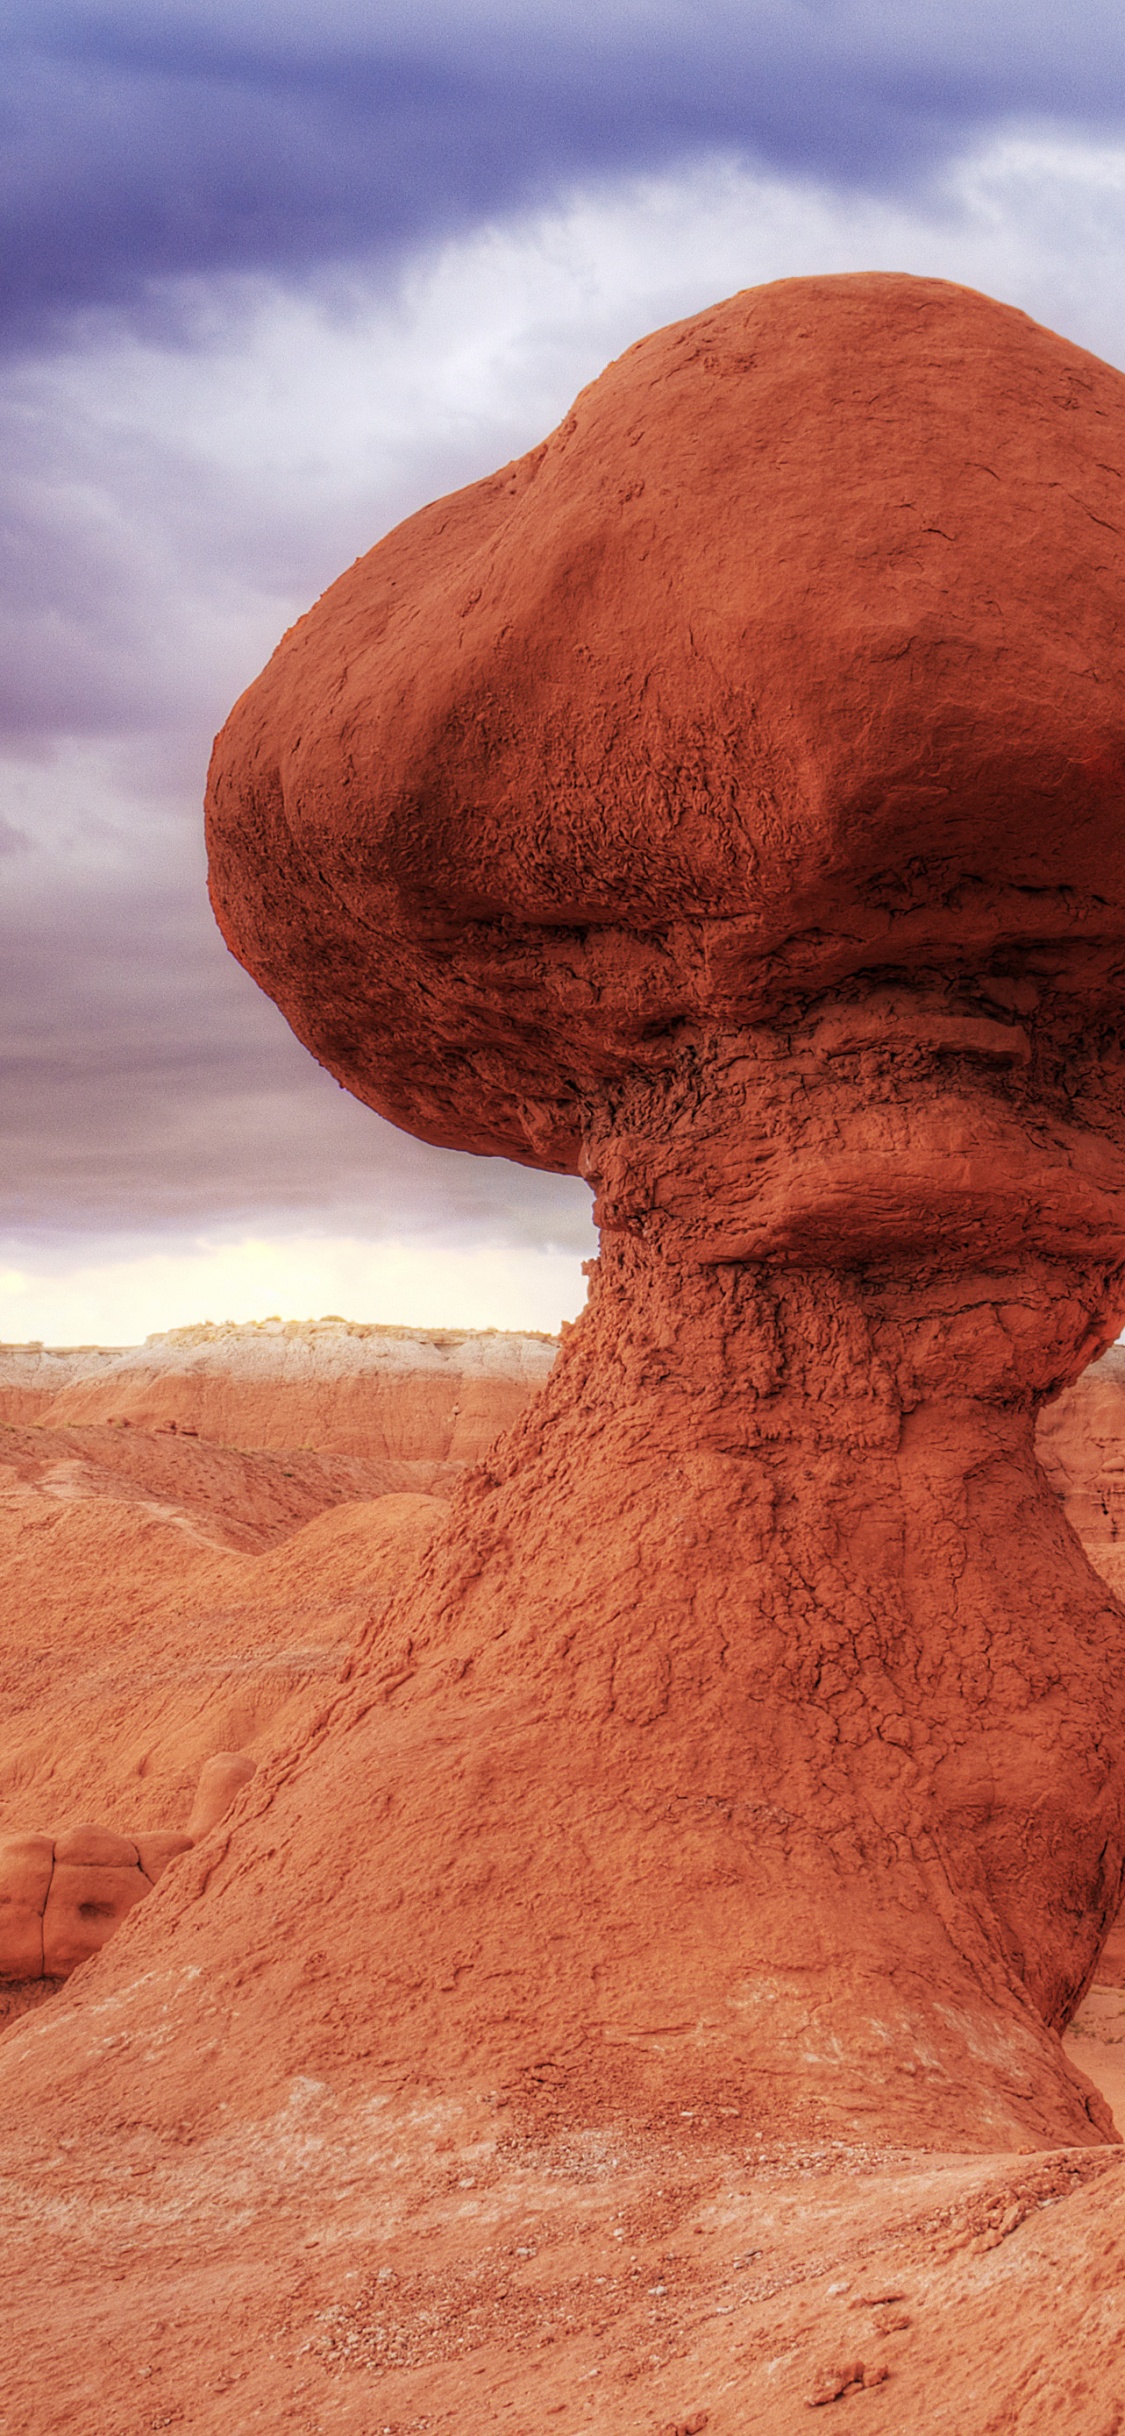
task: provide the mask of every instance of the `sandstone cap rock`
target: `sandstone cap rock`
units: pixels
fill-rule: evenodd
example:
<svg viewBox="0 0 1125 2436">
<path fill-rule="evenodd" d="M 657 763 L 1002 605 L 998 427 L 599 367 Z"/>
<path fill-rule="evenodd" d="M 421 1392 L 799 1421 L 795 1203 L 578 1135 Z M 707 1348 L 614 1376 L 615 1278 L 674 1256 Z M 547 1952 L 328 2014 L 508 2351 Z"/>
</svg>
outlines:
<svg viewBox="0 0 1125 2436">
<path fill-rule="evenodd" d="M 551 439 L 511 466 L 411 518 L 357 563 L 286 637 L 217 740 L 208 798 L 212 893 L 225 936 L 319 1059 L 367 1103 L 428 1140 L 560 1168 L 575 1166 L 586 1104 L 638 1068 L 661 1069 L 695 1028 L 736 1028 L 861 974 L 992 973 L 1003 1021 L 1029 947 L 1120 941 L 1125 920 L 1125 378 L 1012 308 L 942 281 L 867 274 L 794 280 L 749 291 L 635 345 L 586 390 Z"/>
</svg>

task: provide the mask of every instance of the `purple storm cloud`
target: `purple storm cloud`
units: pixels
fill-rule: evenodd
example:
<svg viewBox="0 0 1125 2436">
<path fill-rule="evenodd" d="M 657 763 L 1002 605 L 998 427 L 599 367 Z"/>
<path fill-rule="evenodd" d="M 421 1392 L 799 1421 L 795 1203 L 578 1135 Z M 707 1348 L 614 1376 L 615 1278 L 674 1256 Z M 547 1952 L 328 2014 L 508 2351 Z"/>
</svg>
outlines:
<svg viewBox="0 0 1125 2436">
<path fill-rule="evenodd" d="M 976 130 L 1013 116 L 1103 126 L 1125 88 L 1125 18 L 1106 0 L 1068 15 L 1020 0 L 810 6 L 807 0 L 670 0 L 667 6 L 495 5 L 294 8 L 286 5 L 18 6 L 0 43 L 6 156 L 0 324 L 11 344 L 92 307 L 142 307 L 156 283 L 235 271 L 307 276 L 329 262 L 394 260 L 436 236 L 547 198 L 562 183 L 732 150 L 787 171 L 811 171 L 862 187 L 907 184 Z"/>
</svg>

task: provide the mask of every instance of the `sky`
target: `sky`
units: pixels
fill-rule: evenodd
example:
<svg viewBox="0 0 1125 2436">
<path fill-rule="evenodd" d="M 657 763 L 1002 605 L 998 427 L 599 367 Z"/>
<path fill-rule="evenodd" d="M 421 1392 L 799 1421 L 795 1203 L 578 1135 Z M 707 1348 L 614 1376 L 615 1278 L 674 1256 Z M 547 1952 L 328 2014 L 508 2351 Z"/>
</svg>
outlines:
<svg viewBox="0 0 1125 2436">
<path fill-rule="evenodd" d="M 424 1147 L 359 1107 L 316 1067 L 225 949 L 207 908 L 200 808 L 211 737 L 284 630 L 342 569 L 406 514 L 538 442 L 606 361 L 643 333 L 761 279 L 861 267 L 939 273 L 1005 298 L 1125 368 L 1125 15 L 1118 6 L 757 0 L 470 0 L 362 7 L 351 0 L 156 0 L 98 7 L 13 3 L 0 30 L 0 924 L 0 1339 L 124 1343 L 190 1320 L 343 1314 L 402 1323 L 553 1328 L 580 1308 L 593 1238 L 584 1184 Z"/>
</svg>

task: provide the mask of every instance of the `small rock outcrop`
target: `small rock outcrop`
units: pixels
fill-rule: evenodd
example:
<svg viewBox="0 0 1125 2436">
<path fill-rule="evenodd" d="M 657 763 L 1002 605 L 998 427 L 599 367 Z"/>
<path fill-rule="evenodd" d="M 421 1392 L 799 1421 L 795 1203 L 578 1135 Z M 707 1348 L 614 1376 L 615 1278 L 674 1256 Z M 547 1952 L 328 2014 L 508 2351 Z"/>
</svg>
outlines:
<svg viewBox="0 0 1125 2436">
<path fill-rule="evenodd" d="M 187 1832 L 153 1831 L 130 1838 L 96 1823 L 82 1822 L 56 1838 L 37 1833 L 0 1837 L 0 1982 L 62 1981 L 104 1946 L 135 1905 L 148 1895 L 173 1859 L 190 1850 L 226 1816 L 239 1792 L 255 1773 L 255 1762 L 244 1754 L 220 1753 L 204 1764 Z"/>
</svg>

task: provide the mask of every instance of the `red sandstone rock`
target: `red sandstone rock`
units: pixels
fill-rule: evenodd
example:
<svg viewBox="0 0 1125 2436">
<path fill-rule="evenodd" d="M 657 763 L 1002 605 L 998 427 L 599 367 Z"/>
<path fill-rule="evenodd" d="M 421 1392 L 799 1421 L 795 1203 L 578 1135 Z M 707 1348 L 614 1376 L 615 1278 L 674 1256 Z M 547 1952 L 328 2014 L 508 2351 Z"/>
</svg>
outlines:
<svg viewBox="0 0 1125 2436">
<path fill-rule="evenodd" d="M 977 1026 L 972 1052 L 1003 1073 L 1028 1055 L 1023 1019 L 1077 961 L 1096 973 L 1122 895 L 1119 478 L 1101 446 L 1121 407 L 1121 375 L 1013 312 L 945 283 L 873 277 L 789 282 L 750 292 L 629 349 L 529 457 L 411 519 L 350 570 L 294 629 L 232 715 L 216 752 L 208 806 L 213 893 L 224 931 L 323 1062 L 396 1120 L 441 1141 L 567 1167 L 577 1164 L 594 1104 L 641 1072 L 661 1078 L 703 1040 L 787 1010 L 791 1026 L 869 1009 L 869 1050 L 888 1047 L 887 987 L 923 1063 L 958 1051 L 947 1027 Z"/>
<path fill-rule="evenodd" d="M 155 1885 L 171 1862 L 184 1852 L 192 1849 L 194 1840 L 191 1835 L 170 1830 L 137 1835 L 137 1845 L 140 1867 L 151 1884 Z"/>
<path fill-rule="evenodd" d="M 107 1942 L 131 1909 L 152 1890 L 141 1868 L 135 1847 L 101 1829 L 82 1829 L 56 1845 L 53 1868 L 43 1916 L 43 1976 L 64 1978 Z M 131 1859 L 87 1858 L 87 1849 L 99 1857 L 109 1844 L 131 1853 Z"/>
<path fill-rule="evenodd" d="M 187 1835 L 194 1842 L 198 1841 L 226 1816 L 238 1794 L 253 1779 L 257 1763 L 245 1754 L 224 1752 L 215 1755 L 207 1761 L 201 1773 L 195 1801 L 188 1824 Z"/>
<path fill-rule="evenodd" d="M 135 1841 L 97 1823 L 83 1822 L 54 1838 L 32 1834 L 0 1839 L 0 1984 L 41 1980 L 61 1981 L 100 1950 L 174 1859 L 189 1850 L 224 1819 L 238 1793 L 254 1776 L 256 1763 L 245 1754 L 218 1753 L 204 1766 L 187 1832 L 143 1835 Z"/>
<path fill-rule="evenodd" d="M 139 1865 L 139 1857 L 136 1843 L 131 1839 L 93 1822 L 82 1822 L 55 1839 L 54 1853 L 55 1863 L 80 1866 L 133 1869 Z"/>
<path fill-rule="evenodd" d="M 43 1916 L 51 1881 L 54 1855 L 52 1840 L 44 1835 L 27 1834 L 0 1841 L 0 1979 L 39 1979 L 43 1974 Z"/>
<path fill-rule="evenodd" d="M 738 2086 L 800 2062 L 806 2096 L 960 2136 L 999 2137 L 1001 2123 L 1076 2136 L 1087 2118 L 1056 2047 L 1119 1898 L 1125 1840 L 1125 1620 L 1069 1534 L 1033 1456 L 1035 1410 L 1113 1336 L 1125 1309 L 1125 1070 L 1117 1044 L 1125 923 L 1125 570 L 1112 433 L 1125 445 L 1125 380 L 1017 313 L 938 282 L 864 276 L 755 290 L 629 350 L 531 457 L 410 521 L 349 572 L 288 636 L 217 742 L 208 802 L 213 895 L 227 938 L 324 1063 L 364 1099 L 430 1139 L 585 1171 L 596 1185 L 604 1245 L 590 1303 L 534 1413 L 488 1461 L 398 1629 L 423 1649 L 379 1773 L 402 1824 L 368 1866 L 425 1913 L 402 2035 L 495 2072 L 550 2051 L 589 2093 L 619 2041 L 654 2102 L 685 2070 Z M 914 2045 L 944 2093 L 878 2089 L 880 2043 Z M 485 1719 L 505 1757 L 502 1790 L 462 1763 Z M 473 1967 L 438 2008 L 436 1991 L 472 1917 Z M 466 1854 L 490 1898 L 478 1917 L 463 1881 Z"/>
</svg>

